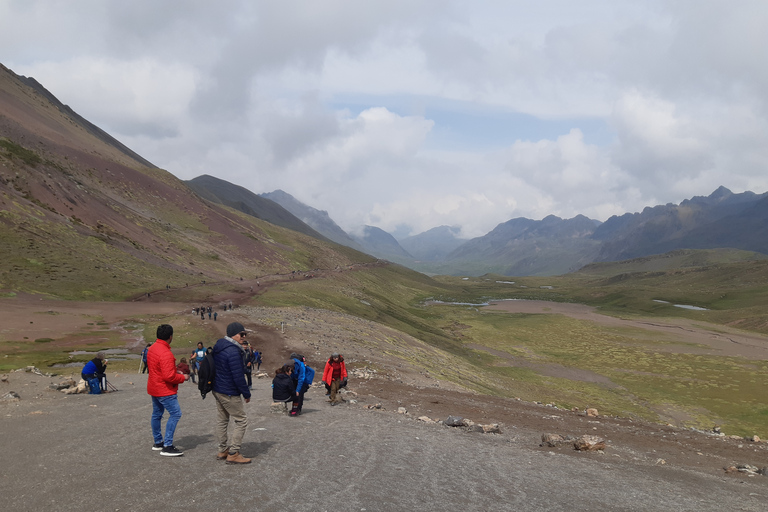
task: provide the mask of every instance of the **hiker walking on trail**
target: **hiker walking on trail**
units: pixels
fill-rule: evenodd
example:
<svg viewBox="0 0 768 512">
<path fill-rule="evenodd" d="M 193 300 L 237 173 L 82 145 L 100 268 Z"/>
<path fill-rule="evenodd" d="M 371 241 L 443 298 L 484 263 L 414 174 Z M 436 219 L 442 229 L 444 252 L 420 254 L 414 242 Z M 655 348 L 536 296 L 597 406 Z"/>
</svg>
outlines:
<svg viewBox="0 0 768 512">
<path fill-rule="evenodd" d="M 169 346 L 173 339 L 173 326 L 166 324 L 161 324 L 157 329 L 157 341 L 149 348 L 147 357 L 149 372 L 147 384 L 147 392 L 152 398 L 153 410 L 151 418 L 151 425 L 154 441 L 153 450 L 160 451 L 163 456 L 175 457 L 183 455 L 183 451 L 177 449 L 173 444 L 173 438 L 177 424 L 182 414 L 178 401 L 178 385 L 184 382 L 189 378 L 177 370 L 174 356 Z M 166 409 L 169 413 L 164 438 L 161 431 L 161 420 Z"/>
<path fill-rule="evenodd" d="M 294 371 L 292 375 L 295 385 L 295 397 L 290 415 L 297 416 L 301 414 L 304 400 L 304 396 L 309 387 L 312 383 L 314 376 L 314 370 L 305 364 L 305 356 L 293 352 L 290 356 L 294 363 Z"/>
<path fill-rule="evenodd" d="M 338 394 L 339 389 L 345 385 L 347 381 L 347 372 L 345 366 L 344 359 L 342 355 L 338 353 L 333 353 L 326 363 L 323 374 L 322 380 L 330 390 L 330 404 L 334 406 L 345 401 Z"/>
<path fill-rule="evenodd" d="M 152 344 L 147 344 L 143 350 L 141 354 L 142 363 L 141 364 L 141 369 L 140 373 L 145 373 L 148 371 L 147 362 L 147 356 L 148 350 L 151 345 Z"/>
<path fill-rule="evenodd" d="M 196 350 L 191 354 L 190 358 L 191 374 L 193 382 L 195 382 L 195 378 L 200 368 L 200 364 L 204 358 L 206 353 L 206 349 L 204 347 L 202 342 L 198 342 Z"/>
<path fill-rule="evenodd" d="M 247 334 L 243 325 L 238 322 L 232 322 L 227 327 L 226 336 L 218 340 L 213 348 L 213 355 L 216 373 L 212 391 L 217 405 L 217 414 L 216 435 L 218 442 L 217 460 L 225 460 L 229 464 L 246 464 L 251 462 L 250 458 L 243 457 L 240 452 L 243 437 L 247 428 L 247 418 L 244 405 L 250 402 L 251 393 L 246 383 L 244 359 L 245 351 L 241 345 Z M 234 423 L 230 435 L 229 431 L 230 419 Z"/>
<path fill-rule="evenodd" d="M 252 376 L 253 368 L 255 361 L 255 354 L 249 343 L 246 340 L 242 345 L 245 351 L 244 358 L 245 371 L 245 375 L 249 389 L 252 389 Z"/>
</svg>

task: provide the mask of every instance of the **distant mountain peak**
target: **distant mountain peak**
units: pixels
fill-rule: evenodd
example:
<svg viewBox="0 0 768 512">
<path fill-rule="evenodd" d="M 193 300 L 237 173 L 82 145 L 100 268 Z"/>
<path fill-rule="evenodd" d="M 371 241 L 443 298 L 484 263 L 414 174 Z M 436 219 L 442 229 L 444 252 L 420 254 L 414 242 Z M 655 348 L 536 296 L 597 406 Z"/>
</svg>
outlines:
<svg viewBox="0 0 768 512">
<path fill-rule="evenodd" d="M 733 195 L 732 191 L 727 188 L 723 186 L 719 186 L 708 198 L 713 199 L 719 200 Z"/>
</svg>

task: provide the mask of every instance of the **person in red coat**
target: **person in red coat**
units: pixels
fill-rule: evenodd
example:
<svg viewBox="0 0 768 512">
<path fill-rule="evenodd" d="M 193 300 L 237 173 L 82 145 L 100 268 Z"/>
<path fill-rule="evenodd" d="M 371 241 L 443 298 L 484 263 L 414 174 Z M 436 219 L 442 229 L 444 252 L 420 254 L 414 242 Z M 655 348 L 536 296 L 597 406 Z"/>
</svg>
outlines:
<svg viewBox="0 0 768 512">
<path fill-rule="evenodd" d="M 170 347 L 173 337 L 173 326 L 164 323 L 157 328 L 157 340 L 149 349 L 147 355 L 148 378 L 147 385 L 147 392 L 152 397 L 153 411 L 151 418 L 151 425 L 154 442 L 153 450 L 159 450 L 161 455 L 174 457 L 183 455 L 183 451 L 177 449 L 173 444 L 173 438 L 177 424 L 181 416 L 177 393 L 179 384 L 190 378 L 177 370 L 175 359 Z M 164 439 L 161 430 L 161 419 L 166 409 L 169 414 Z"/>
<path fill-rule="evenodd" d="M 345 401 L 337 396 L 339 388 L 347 381 L 347 371 L 345 365 L 343 356 L 338 353 L 333 353 L 327 362 L 324 369 L 323 376 L 323 382 L 330 387 L 330 402 L 332 406 Z"/>
</svg>

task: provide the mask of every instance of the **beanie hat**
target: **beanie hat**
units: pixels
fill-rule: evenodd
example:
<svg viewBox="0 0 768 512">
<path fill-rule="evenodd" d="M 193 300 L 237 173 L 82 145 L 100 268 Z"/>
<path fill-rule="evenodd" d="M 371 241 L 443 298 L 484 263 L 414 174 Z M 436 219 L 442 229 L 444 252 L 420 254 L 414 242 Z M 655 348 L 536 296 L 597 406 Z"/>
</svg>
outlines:
<svg viewBox="0 0 768 512">
<path fill-rule="evenodd" d="M 233 336 L 245 331 L 245 327 L 241 323 L 237 322 L 231 322 L 227 327 L 226 331 L 226 335 L 231 338 Z"/>
</svg>

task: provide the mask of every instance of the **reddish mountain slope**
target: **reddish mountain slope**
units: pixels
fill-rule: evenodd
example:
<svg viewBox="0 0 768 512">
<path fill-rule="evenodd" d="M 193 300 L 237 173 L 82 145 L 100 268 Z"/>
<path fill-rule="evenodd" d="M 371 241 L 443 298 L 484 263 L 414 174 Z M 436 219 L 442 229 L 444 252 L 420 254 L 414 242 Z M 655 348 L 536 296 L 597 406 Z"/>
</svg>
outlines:
<svg viewBox="0 0 768 512">
<path fill-rule="evenodd" d="M 197 281 L 257 275 L 306 267 L 311 253 L 312 266 L 324 261 L 329 266 L 348 263 L 348 259 L 316 240 L 202 200 L 182 182 L 164 170 L 148 166 L 148 162 L 56 100 L 34 80 L 18 76 L 4 67 L 0 67 L 0 260 L 0 291 L 32 291 L 72 298 L 120 298 L 167 285 L 180 286 Z"/>
</svg>

